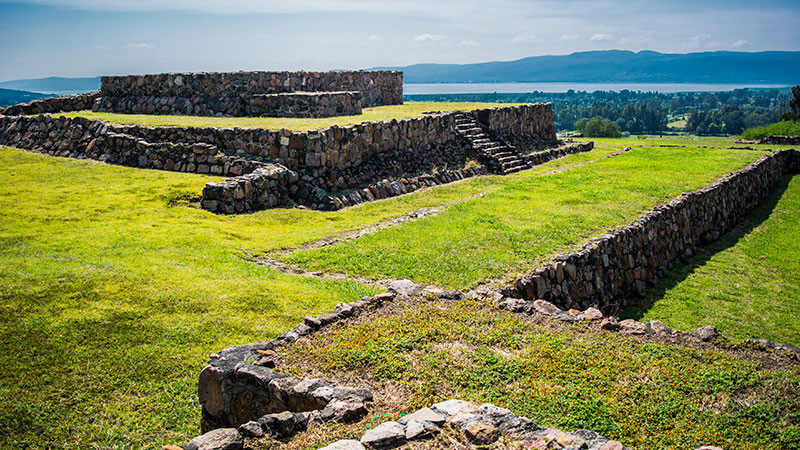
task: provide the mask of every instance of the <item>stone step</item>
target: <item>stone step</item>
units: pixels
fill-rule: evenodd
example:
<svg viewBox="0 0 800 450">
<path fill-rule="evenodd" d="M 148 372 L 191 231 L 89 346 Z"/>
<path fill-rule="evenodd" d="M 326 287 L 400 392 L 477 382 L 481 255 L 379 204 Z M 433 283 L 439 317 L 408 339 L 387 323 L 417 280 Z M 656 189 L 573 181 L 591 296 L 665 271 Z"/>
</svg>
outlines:
<svg viewBox="0 0 800 450">
<path fill-rule="evenodd" d="M 504 174 L 509 174 L 518 172 L 523 170 L 527 170 L 529 168 L 525 166 L 517 166 L 510 168 L 502 170 Z"/>
<path fill-rule="evenodd" d="M 525 161 L 516 161 L 512 162 L 505 162 L 500 164 L 503 169 L 511 169 L 519 167 L 528 168 L 530 168 L 529 167 Z"/>
<path fill-rule="evenodd" d="M 483 132 L 482 128 L 473 124 L 467 124 L 463 125 L 460 125 L 456 127 L 458 131 L 464 132 L 467 131 L 472 131 Z"/>
</svg>

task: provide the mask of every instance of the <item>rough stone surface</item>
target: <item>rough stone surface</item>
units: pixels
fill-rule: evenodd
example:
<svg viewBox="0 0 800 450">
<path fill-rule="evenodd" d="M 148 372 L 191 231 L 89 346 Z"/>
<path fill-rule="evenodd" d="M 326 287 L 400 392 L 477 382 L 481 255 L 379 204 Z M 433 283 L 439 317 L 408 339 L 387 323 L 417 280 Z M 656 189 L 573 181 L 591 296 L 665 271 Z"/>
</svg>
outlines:
<svg viewBox="0 0 800 450">
<path fill-rule="evenodd" d="M 256 421 L 251 421 L 246 423 L 239 426 L 238 429 L 239 433 L 244 437 L 261 437 L 265 434 L 261 424 Z"/>
<path fill-rule="evenodd" d="M 365 450 L 365 447 L 359 441 L 353 440 L 341 440 L 320 449 L 321 450 Z"/>
<path fill-rule="evenodd" d="M 637 335 L 644 335 L 646 332 L 646 325 L 642 323 L 632 319 L 627 319 L 619 322 L 620 328 L 620 332 L 624 334 Z"/>
<path fill-rule="evenodd" d="M 613 441 L 608 441 L 602 444 L 598 449 L 599 450 L 623 450 L 624 448 L 622 444 L 620 442 L 611 440 Z"/>
<path fill-rule="evenodd" d="M 373 429 L 368 430 L 361 439 L 361 443 L 369 448 L 380 449 L 387 449 L 399 446 L 406 442 L 405 431 L 404 426 L 395 421 L 390 421 L 382 424 Z"/>
<path fill-rule="evenodd" d="M 423 408 L 415 412 L 402 417 L 397 421 L 404 425 L 409 422 L 413 421 L 422 422 L 428 422 L 440 426 L 444 424 L 447 418 L 441 414 L 436 412 L 430 408 Z"/>
<path fill-rule="evenodd" d="M 500 431 L 496 428 L 490 425 L 476 423 L 468 426 L 464 430 L 465 436 L 473 443 L 479 445 L 488 445 L 498 440 L 500 436 Z"/>
<path fill-rule="evenodd" d="M 706 342 L 710 341 L 718 337 L 719 334 L 714 326 L 706 326 L 698 329 L 694 334 L 699 340 Z"/>
<path fill-rule="evenodd" d="M 390 71 L 341 71 L 337 72 L 246 72 L 224 73 L 170 73 L 133 76 L 106 76 L 101 78 L 100 98 L 92 108 L 96 111 L 142 114 L 171 114 L 243 116 L 255 116 L 277 109 L 267 104 L 255 104 L 251 101 L 268 95 L 293 94 L 295 98 L 307 93 L 338 92 L 358 92 L 364 106 L 402 104 L 402 72 Z M 341 110 L 340 115 L 349 111 Z"/>
<path fill-rule="evenodd" d="M 453 416 L 461 412 L 469 412 L 477 410 L 478 406 L 466 401 L 454 399 L 453 399 L 435 404 L 430 409 L 441 412 L 447 416 Z"/>
<path fill-rule="evenodd" d="M 185 450 L 241 450 L 243 447 L 244 440 L 237 430 L 233 428 L 222 428 L 213 430 L 193 439 L 185 446 Z"/>
<path fill-rule="evenodd" d="M 412 296 L 422 291 L 422 286 L 417 285 L 409 280 L 406 279 L 402 280 L 396 280 L 391 282 L 388 287 L 389 291 L 395 293 L 399 295 Z"/>
</svg>

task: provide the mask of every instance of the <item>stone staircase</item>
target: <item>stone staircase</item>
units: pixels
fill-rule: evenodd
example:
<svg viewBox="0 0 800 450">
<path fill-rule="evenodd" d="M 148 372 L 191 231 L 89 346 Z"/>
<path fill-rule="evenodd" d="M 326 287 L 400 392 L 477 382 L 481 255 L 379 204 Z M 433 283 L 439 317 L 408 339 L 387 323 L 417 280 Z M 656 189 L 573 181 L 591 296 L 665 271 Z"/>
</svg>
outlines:
<svg viewBox="0 0 800 450">
<path fill-rule="evenodd" d="M 480 161 L 494 174 L 508 174 L 531 168 L 525 156 L 519 153 L 515 148 L 493 140 L 483 126 L 473 116 L 459 112 L 456 116 L 456 129 L 459 135 L 466 139 L 477 153 Z"/>
</svg>

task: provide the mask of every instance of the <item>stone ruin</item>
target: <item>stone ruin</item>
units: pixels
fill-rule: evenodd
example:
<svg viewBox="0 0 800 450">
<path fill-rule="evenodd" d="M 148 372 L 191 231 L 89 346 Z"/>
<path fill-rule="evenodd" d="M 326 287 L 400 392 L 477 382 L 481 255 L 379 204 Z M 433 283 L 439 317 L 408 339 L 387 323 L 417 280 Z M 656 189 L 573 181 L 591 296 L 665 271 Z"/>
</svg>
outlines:
<svg viewBox="0 0 800 450">
<path fill-rule="evenodd" d="M 92 111 L 137 114 L 158 114 L 247 117 L 326 117 L 361 114 L 362 107 L 402 104 L 402 72 L 385 71 L 326 72 L 301 72 L 176 73 L 129 76 L 104 76 L 98 98 L 93 105 Z"/>
<path fill-rule="evenodd" d="M 268 208 L 302 206 L 320 210 L 335 210 L 481 174 L 509 174 L 572 153 L 591 150 L 591 142 L 535 152 L 556 142 L 551 104 L 537 104 L 448 112 L 433 111 L 420 117 L 303 131 L 230 128 L 156 127 L 111 124 L 99 120 L 29 115 L 90 109 L 119 113 L 310 117 L 359 113 L 362 106 L 402 104 L 402 72 L 381 71 L 361 72 L 260 72 L 169 74 L 103 77 L 100 92 L 40 100 L 3 109 L 0 118 L 0 144 L 39 151 L 55 156 L 86 158 L 135 167 L 223 176 L 229 179 L 206 184 L 201 201 L 202 208 L 222 214 L 245 213 Z"/>
</svg>

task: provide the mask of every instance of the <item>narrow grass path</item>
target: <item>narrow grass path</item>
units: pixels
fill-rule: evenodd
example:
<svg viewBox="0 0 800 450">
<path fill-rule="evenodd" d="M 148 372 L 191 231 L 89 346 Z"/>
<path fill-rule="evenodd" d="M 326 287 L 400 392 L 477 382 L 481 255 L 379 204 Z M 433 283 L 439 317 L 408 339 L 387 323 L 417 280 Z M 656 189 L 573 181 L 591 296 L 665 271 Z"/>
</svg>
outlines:
<svg viewBox="0 0 800 450">
<path fill-rule="evenodd" d="M 785 181 L 761 206 L 736 228 L 705 248 L 705 252 L 692 258 L 687 264 L 679 264 L 672 268 L 668 277 L 648 293 L 641 306 L 627 310 L 625 316 L 646 320 L 660 320 L 669 326 L 679 329 L 690 329 L 711 324 L 719 328 L 724 334 L 738 339 L 753 338 L 765 338 L 781 343 L 800 345 L 800 321 L 797 316 L 800 308 L 800 178 L 796 176 Z"/>
<path fill-rule="evenodd" d="M 393 105 L 364 108 L 361 115 L 330 117 L 332 118 L 310 118 L 238 117 L 240 118 L 133 114 L 102 113 L 87 111 L 53 114 L 71 117 L 83 117 L 121 124 L 135 124 L 149 126 L 213 127 L 222 128 L 262 128 L 277 130 L 284 128 L 297 131 L 324 129 L 336 125 L 341 127 L 365 122 L 398 120 L 416 117 L 422 117 L 424 112 L 435 111 L 471 110 L 484 108 L 515 106 L 519 104 L 458 102 L 407 102 L 401 105 Z"/>
<path fill-rule="evenodd" d="M 487 278 L 501 278 L 547 262 L 553 254 L 575 248 L 611 227 L 635 220 L 639 215 L 686 191 L 694 190 L 761 157 L 763 153 L 750 150 L 651 147 L 645 145 L 618 156 L 544 176 L 538 176 L 546 166 L 497 179 L 500 188 L 488 195 L 455 205 L 436 217 L 408 223 L 340 244 L 288 254 L 284 259 L 307 268 L 375 279 L 408 277 L 416 282 L 433 283 L 444 287 L 465 289 Z"/>
</svg>

